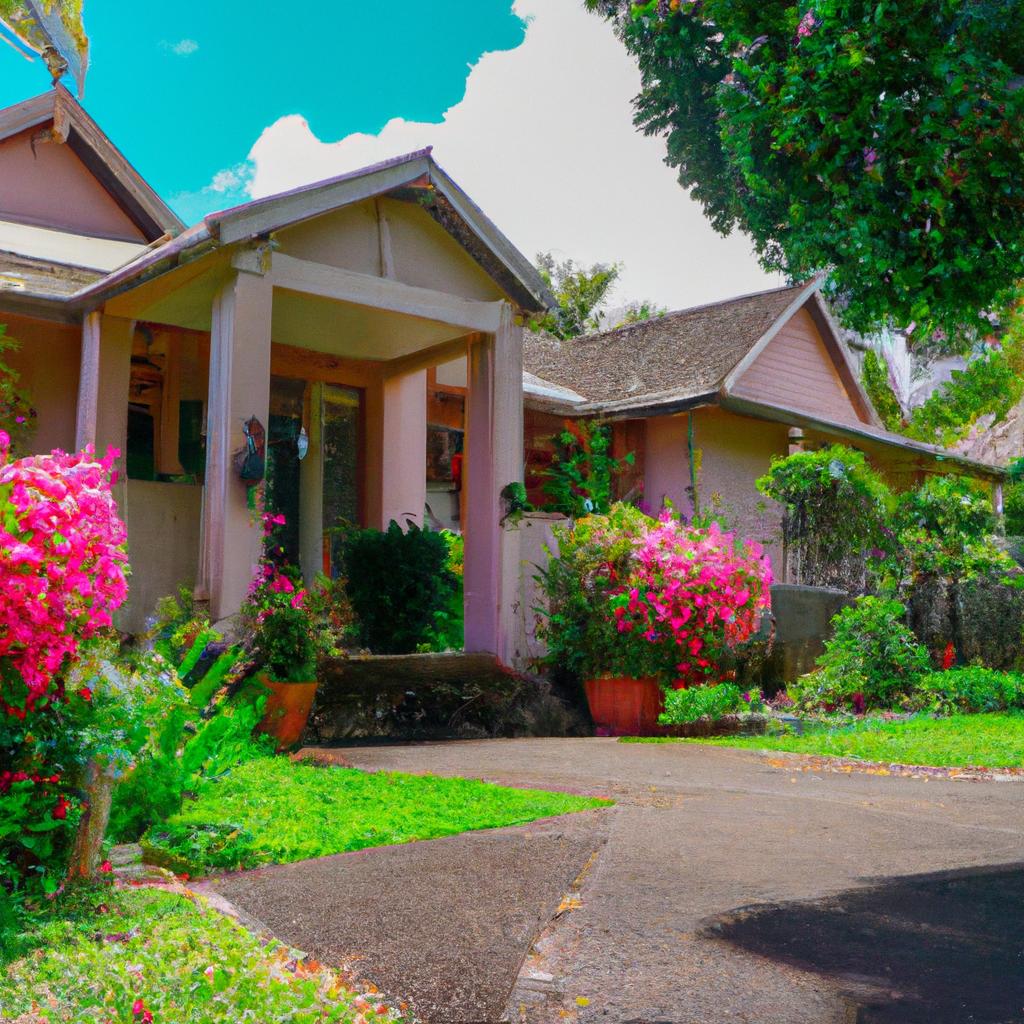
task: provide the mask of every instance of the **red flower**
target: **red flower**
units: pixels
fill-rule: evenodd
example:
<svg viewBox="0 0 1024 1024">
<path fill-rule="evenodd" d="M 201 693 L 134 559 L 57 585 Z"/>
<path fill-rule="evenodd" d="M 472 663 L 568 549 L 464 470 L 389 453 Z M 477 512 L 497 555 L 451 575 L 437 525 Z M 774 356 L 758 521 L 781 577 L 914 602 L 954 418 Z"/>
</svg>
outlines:
<svg viewBox="0 0 1024 1024">
<path fill-rule="evenodd" d="M 92 698 L 92 690 L 88 687 L 83 687 L 77 692 L 83 701 L 90 702 Z"/>
<path fill-rule="evenodd" d="M 62 795 L 58 797 L 58 801 L 51 813 L 52 818 L 58 820 L 65 820 L 67 815 L 68 800 Z"/>
<path fill-rule="evenodd" d="M 137 1020 L 138 1024 L 151 1024 L 153 1017 L 152 1013 L 146 1008 L 143 1000 L 140 998 L 133 1002 L 132 1011 Z"/>
<path fill-rule="evenodd" d="M 955 663 L 956 657 L 954 645 L 951 642 L 946 645 L 942 660 L 942 668 L 945 672 L 952 668 Z"/>
<path fill-rule="evenodd" d="M 100 872 L 104 873 L 108 873 L 112 872 L 112 863 L 108 860 L 104 860 L 99 867 Z"/>
</svg>

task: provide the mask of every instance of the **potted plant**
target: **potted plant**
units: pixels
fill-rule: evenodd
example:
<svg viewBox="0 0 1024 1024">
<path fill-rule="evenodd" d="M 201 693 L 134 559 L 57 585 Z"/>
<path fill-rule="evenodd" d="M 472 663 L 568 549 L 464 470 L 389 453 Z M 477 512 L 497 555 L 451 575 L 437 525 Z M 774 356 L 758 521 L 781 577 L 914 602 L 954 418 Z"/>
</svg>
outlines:
<svg viewBox="0 0 1024 1024">
<path fill-rule="evenodd" d="M 317 690 L 317 663 L 327 644 L 307 607 L 307 593 L 296 568 L 264 559 L 261 563 L 242 611 L 243 620 L 250 627 L 252 652 L 259 666 L 258 679 L 269 691 L 266 708 L 257 730 L 276 737 L 279 752 L 298 742 L 305 728 Z"/>
<path fill-rule="evenodd" d="M 614 505 L 608 515 L 584 517 L 558 533 L 559 553 L 541 577 L 549 602 L 542 634 L 549 648 L 548 662 L 581 678 L 597 730 L 614 734 L 654 734 L 664 731 L 664 691 L 719 681 L 723 656 L 750 638 L 758 629 L 763 611 L 769 607 L 771 576 L 769 563 L 758 544 L 738 541 L 714 522 L 704 528 L 687 524 L 668 510 L 657 521 L 628 506 Z"/>
</svg>

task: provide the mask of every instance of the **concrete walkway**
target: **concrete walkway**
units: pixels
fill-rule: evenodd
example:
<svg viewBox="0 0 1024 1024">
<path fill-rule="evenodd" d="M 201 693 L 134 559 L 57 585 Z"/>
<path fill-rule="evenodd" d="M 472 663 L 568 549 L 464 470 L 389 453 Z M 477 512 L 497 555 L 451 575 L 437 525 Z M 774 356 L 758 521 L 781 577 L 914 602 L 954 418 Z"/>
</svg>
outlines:
<svg viewBox="0 0 1024 1024">
<path fill-rule="evenodd" d="M 420 1015 L 435 1024 L 464 1021 L 697 1024 L 744 1021 L 759 1024 L 915 1024 L 968 1021 L 991 1024 L 1024 1019 L 1024 783 L 932 781 L 782 770 L 752 752 L 680 744 L 636 745 L 602 739 L 465 742 L 346 750 L 356 767 L 479 777 L 507 784 L 606 793 L 618 801 L 614 808 L 530 826 L 336 858 L 227 878 L 215 887 L 285 939 L 331 962 L 356 952 L 364 976 L 412 998 Z M 571 886 L 596 849 L 590 868 Z"/>
</svg>

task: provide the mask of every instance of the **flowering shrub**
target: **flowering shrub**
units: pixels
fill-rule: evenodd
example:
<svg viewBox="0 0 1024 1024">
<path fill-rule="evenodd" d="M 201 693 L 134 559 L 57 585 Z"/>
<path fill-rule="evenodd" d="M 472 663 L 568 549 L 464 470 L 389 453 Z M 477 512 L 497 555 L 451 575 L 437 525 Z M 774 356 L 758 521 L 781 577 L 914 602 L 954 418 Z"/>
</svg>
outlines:
<svg viewBox="0 0 1024 1024">
<path fill-rule="evenodd" d="M 546 663 L 556 672 L 582 679 L 606 673 L 639 676 L 650 675 L 652 650 L 649 644 L 638 642 L 639 634 L 619 634 L 609 616 L 610 592 L 620 587 L 628 574 L 635 549 L 644 532 L 654 521 L 633 506 L 617 503 L 606 514 L 583 516 L 570 526 L 556 528 L 557 557 L 552 557 L 537 578 L 547 600 L 537 625 L 537 635 L 547 646 Z"/>
<path fill-rule="evenodd" d="M 541 578 L 550 605 L 539 633 L 549 647 L 549 663 L 583 678 L 606 674 L 637 677 L 654 676 L 665 685 L 702 682 L 714 678 L 721 655 L 750 639 L 759 626 L 761 613 L 770 606 L 771 568 L 759 545 L 740 542 L 713 523 L 706 527 L 686 526 L 667 511 L 657 521 L 628 506 L 616 504 L 606 516 L 588 516 L 558 534 L 559 554 Z"/>
<path fill-rule="evenodd" d="M 306 592 L 294 567 L 283 567 L 263 561 L 251 586 L 242 614 L 253 629 L 253 646 L 255 655 L 266 671 L 275 681 L 308 681 L 315 679 L 318 645 L 309 615 L 304 606 Z"/>
<path fill-rule="evenodd" d="M 931 667 L 928 652 L 906 624 L 906 609 L 900 602 L 871 596 L 857 598 L 854 605 L 843 609 L 832 618 L 833 636 L 825 642 L 825 651 L 817 661 L 818 669 L 801 680 L 798 689 L 798 703 L 804 709 L 832 712 L 842 710 L 862 713 L 866 710 L 892 708 L 914 691 L 920 679 Z"/>
<path fill-rule="evenodd" d="M 74 777 L 83 757 L 110 751 L 96 730 L 82 747 L 83 731 L 94 721 L 93 702 L 107 693 L 84 677 L 68 678 L 67 669 L 80 654 L 83 643 L 104 633 L 112 624 L 111 614 L 126 598 L 125 532 L 110 491 L 115 450 L 98 460 L 90 449 L 72 456 L 61 452 L 10 461 L 8 435 L 0 430 L 0 861 L 0 873 L 11 888 L 27 873 L 43 877 L 43 885 L 54 889 L 81 802 Z"/>
<path fill-rule="evenodd" d="M 665 681 L 675 678 L 677 685 L 707 681 L 715 676 L 722 654 L 749 640 L 759 627 L 762 612 L 770 608 L 771 569 L 769 560 L 757 542 L 737 542 L 733 534 L 723 532 L 716 522 L 705 528 L 689 527 L 665 512 L 659 522 L 647 530 L 632 558 L 629 575 L 612 597 L 611 608 L 619 634 L 639 633 L 657 652 L 658 676 Z"/>
</svg>

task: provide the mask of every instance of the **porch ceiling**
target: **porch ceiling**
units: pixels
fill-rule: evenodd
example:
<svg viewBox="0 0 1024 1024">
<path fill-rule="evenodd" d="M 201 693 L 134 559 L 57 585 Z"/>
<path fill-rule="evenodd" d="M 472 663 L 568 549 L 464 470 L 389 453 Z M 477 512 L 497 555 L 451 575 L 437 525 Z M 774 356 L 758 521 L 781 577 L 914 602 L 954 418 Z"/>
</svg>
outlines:
<svg viewBox="0 0 1024 1024">
<path fill-rule="evenodd" d="M 353 359 L 388 360 L 407 355 L 465 335 L 465 328 L 388 311 L 275 288 L 273 305 L 272 336 L 274 342 Z"/>
</svg>

